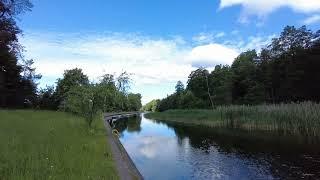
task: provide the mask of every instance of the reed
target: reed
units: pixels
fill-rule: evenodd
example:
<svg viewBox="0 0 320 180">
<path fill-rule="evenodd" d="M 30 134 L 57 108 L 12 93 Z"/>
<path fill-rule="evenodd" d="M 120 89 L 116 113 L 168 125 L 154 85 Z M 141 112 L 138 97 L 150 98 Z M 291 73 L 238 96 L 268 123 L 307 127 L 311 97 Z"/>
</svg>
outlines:
<svg viewBox="0 0 320 180">
<path fill-rule="evenodd" d="M 252 106 L 242 105 L 220 106 L 213 110 L 194 109 L 188 110 L 170 110 L 163 112 L 149 113 L 145 115 L 148 118 L 160 120 L 176 121 L 186 123 L 200 124 L 210 126 L 235 128 L 251 130 L 256 130 L 277 131 L 280 133 L 289 135 L 320 136 L 320 104 L 309 102 L 302 102 L 300 103 L 279 104 L 269 105 L 262 105 Z"/>
</svg>

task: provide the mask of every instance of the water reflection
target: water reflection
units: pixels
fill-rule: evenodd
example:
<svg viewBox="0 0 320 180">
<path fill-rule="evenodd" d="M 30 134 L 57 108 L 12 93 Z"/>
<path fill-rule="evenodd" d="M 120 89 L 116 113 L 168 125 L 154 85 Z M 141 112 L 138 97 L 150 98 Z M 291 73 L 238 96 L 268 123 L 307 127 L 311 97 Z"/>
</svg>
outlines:
<svg viewBox="0 0 320 180">
<path fill-rule="evenodd" d="M 114 128 L 118 130 L 121 134 L 125 131 L 132 132 L 140 132 L 141 130 L 141 120 L 142 120 L 141 116 L 136 117 L 124 118 L 115 122 L 114 123 Z"/>
<path fill-rule="evenodd" d="M 290 138 L 286 137 L 280 137 L 276 134 L 265 133 L 261 132 L 250 133 L 242 131 L 208 128 L 197 126 L 189 126 L 146 119 L 142 116 L 140 117 L 117 121 L 115 127 L 121 134 L 121 140 L 129 154 L 143 175 L 147 179 L 256 179 L 313 178 L 320 178 L 320 161 L 319 146 L 315 144 L 305 144 L 303 139 L 295 137 Z"/>
</svg>

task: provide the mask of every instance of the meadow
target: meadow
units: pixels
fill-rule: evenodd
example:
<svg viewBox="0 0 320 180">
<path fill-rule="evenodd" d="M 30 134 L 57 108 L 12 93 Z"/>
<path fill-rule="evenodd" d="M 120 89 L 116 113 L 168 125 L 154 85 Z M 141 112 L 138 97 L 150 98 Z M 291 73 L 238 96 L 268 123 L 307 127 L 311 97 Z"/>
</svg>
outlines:
<svg viewBox="0 0 320 180">
<path fill-rule="evenodd" d="M 282 104 L 268 105 L 263 105 L 251 106 L 243 105 L 219 106 L 212 110 L 195 109 L 173 110 L 169 110 L 162 112 L 158 112 L 145 114 L 145 117 L 153 119 L 179 122 L 189 124 L 202 125 L 216 127 L 223 127 L 254 130 L 277 131 L 282 134 L 291 135 L 299 135 L 309 137 L 320 137 L 320 104 L 309 102 L 303 102 L 299 103 Z"/>
<path fill-rule="evenodd" d="M 70 114 L 62 112 L 22 110 L 0 110 L 0 179 L 13 179 L 17 180 L 22 179 L 31 179 L 29 180 L 39 179 L 118 179 L 118 177 L 106 137 L 105 129 L 101 119 L 94 120 L 93 128 L 89 128 L 83 118 Z"/>
</svg>

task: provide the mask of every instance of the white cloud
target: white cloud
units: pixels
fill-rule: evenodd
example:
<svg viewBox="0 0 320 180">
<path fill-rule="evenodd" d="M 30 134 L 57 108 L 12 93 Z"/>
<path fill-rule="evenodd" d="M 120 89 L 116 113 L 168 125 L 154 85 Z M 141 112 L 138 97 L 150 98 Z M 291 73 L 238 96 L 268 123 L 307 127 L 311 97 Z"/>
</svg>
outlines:
<svg viewBox="0 0 320 180">
<path fill-rule="evenodd" d="M 187 58 L 192 65 L 196 67 L 213 67 L 218 64 L 230 64 L 233 62 L 234 58 L 236 58 L 239 53 L 237 50 L 228 47 L 220 44 L 211 43 L 213 44 L 201 45 L 203 46 L 198 46 L 192 49 Z"/>
<path fill-rule="evenodd" d="M 198 43 L 204 43 L 209 41 L 209 42 L 213 40 L 214 39 L 214 35 L 211 33 L 202 33 L 204 32 L 200 33 L 197 35 L 193 37 L 193 41 L 194 41 Z"/>
<path fill-rule="evenodd" d="M 241 5 L 243 9 L 242 14 L 240 18 L 240 22 L 247 23 L 248 21 L 248 17 L 252 15 L 255 15 L 262 19 L 267 15 L 280 8 L 286 7 L 290 8 L 294 11 L 296 12 L 308 14 L 313 13 L 320 12 L 320 1 L 318 0 L 220 0 L 220 9 L 238 5 Z"/>
<path fill-rule="evenodd" d="M 235 44 L 209 42 L 196 45 L 189 42 L 189 45 L 182 37 L 175 37 L 167 39 L 159 39 L 141 35 L 131 34 L 111 33 L 90 35 L 80 34 L 37 33 L 36 33 L 26 32 L 21 41 L 26 48 L 26 58 L 34 58 L 37 71 L 43 75 L 44 79 L 49 80 L 56 79 L 62 76 L 64 70 L 78 67 L 83 69 L 84 73 L 88 75 L 91 80 L 96 80 L 106 73 L 119 73 L 124 70 L 132 74 L 133 84 L 133 90 L 147 95 L 143 97 L 143 104 L 154 98 L 159 98 L 159 94 L 163 96 L 172 92 L 173 84 L 179 80 L 186 82 L 187 78 L 191 71 L 198 67 L 206 67 L 211 68 L 218 64 L 230 64 L 243 48 L 254 48 L 259 46 L 265 39 L 257 39 L 253 38 L 248 42 L 243 41 L 240 45 L 238 40 Z M 212 36 L 223 36 L 225 33 L 217 33 Z M 160 91 L 159 88 L 164 90 L 160 93 L 154 93 L 153 91 Z M 45 83 L 52 84 L 55 82 L 42 82 L 43 87 Z"/>
<path fill-rule="evenodd" d="M 316 23 L 320 23 L 320 14 L 316 14 L 316 15 L 311 16 L 307 18 L 303 21 L 303 24 L 308 25 Z"/>
<path fill-rule="evenodd" d="M 154 134 L 152 133 L 146 136 L 138 137 L 137 136 L 131 137 L 135 140 L 134 142 L 136 143 L 126 143 L 126 148 L 128 152 L 130 152 L 134 153 L 141 158 L 152 159 L 159 159 L 166 160 L 167 158 L 171 158 L 170 156 L 170 152 L 175 152 L 176 150 L 176 141 L 175 139 L 171 137 L 159 136 L 151 136 Z M 171 153 L 172 157 L 173 156 L 175 155 Z M 162 148 L 165 147 L 167 148 Z"/>
<path fill-rule="evenodd" d="M 276 35 L 275 34 L 267 36 L 263 35 L 261 35 L 249 36 L 249 37 L 245 39 L 241 36 L 240 35 L 236 35 L 232 40 L 227 40 L 221 43 L 225 46 L 234 49 L 239 51 L 237 52 L 243 52 L 249 50 L 255 49 L 258 52 L 263 48 L 267 46 L 267 45 L 271 43 L 272 39 L 276 37 Z"/>
<path fill-rule="evenodd" d="M 226 34 L 223 32 L 214 33 L 210 32 L 202 32 L 198 34 L 192 38 L 193 40 L 194 41 L 199 44 L 209 43 L 217 39 L 224 37 Z"/>
<path fill-rule="evenodd" d="M 267 37 L 261 36 L 252 36 L 248 38 L 248 42 L 246 43 L 242 43 L 238 45 L 239 49 L 241 49 L 241 51 L 243 51 L 255 49 L 258 51 L 259 51 L 267 45 L 272 41 L 272 39 L 276 37 L 276 35 L 271 35 L 269 36 L 265 36 Z"/>
<path fill-rule="evenodd" d="M 26 47 L 26 56 L 36 59 L 35 64 L 38 71 L 45 76 L 53 76 L 58 77 L 62 75 L 64 70 L 79 67 L 93 79 L 97 79 L 104 73 L 118 73 L 125 70 L 132 74 L 137 83 L 148 84 L 154 84 L 166 82 L 174 82 L 187 76 L 192 69 L 192 64 L 201 60 L 208 60 L 211 64 L 218 63 L 228 63 L 233 60 L 236 51 L 220 44 L 211 44 L 192 47 L 185 45 L 181 39 L 153 39 L 148 37 L 135 35 L 121 35 L 113 34 L 90 36 L 61 35 L 58 37 L 53 34 L 42 35 L 27 33 L 22 42 Z M 222 36 L 220 32 L 219 36 Z"/>
<path fill-rule="evenodd" d="M 221 32 L 215 35 L 216 38 L 220 38 L 225 36 L 225 33 L 223 32 Z"/>
<path fill-rule="evenodd" d="M 55 37 L 50 35 L 39 37 L 35 35 L 26 35 L 22 42 L 26 46 L 27 56 L 31 57 L 36 59 L 36 67 L 39 72 L 45 76 L 53 76 L 58 77 L 62 75 L 64 70 L 76 67 L 82 68 L 87 75 L 92 79 L 96 79 L 105 73 L 118 73 L 125 70 L 132 74 L 135 82 L 145 84 L 158 84 L 156 83 L 175 81 L 185 77 L 191 70 L 191 65 L 185 64 L 179 64 L 186 53 L 188 49 L 184 47 L 180 40 L 172 39 L 168 40 L 158 39 L 151 39 L 147 37 L 132 35 L 124 35 L 106 34 L 108 35 L 86 36 L 79 37 L 71 35 L 64 35 L 61 41 L 57 41 Z"/>
</svg>

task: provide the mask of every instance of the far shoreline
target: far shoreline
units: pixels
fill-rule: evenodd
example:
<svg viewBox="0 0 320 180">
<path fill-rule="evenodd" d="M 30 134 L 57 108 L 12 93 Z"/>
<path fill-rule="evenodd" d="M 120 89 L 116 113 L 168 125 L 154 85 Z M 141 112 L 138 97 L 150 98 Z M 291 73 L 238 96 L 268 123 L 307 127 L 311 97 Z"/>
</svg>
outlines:
<svg viewBox="0 0 320 180">
<path fill-rule="evenodd" d="M 213 110 L 207 109 L 181 109 L 169 110 L 162 112 L 154 112 L 146 113 L 144 117 L 151 119 L 175 122 L 186 124 L 207 126 L 208 127 L 216 127 L 247 130 L 248 131 L 262 131 L 279 132 L 279 134 L 283 134 L 297 136 L 302 136 L 308 138 L 316 138 L 320 137 L 319 122 L 320 118 L 316 112 L 320 109 L 320 104 L 309 102 L 304 102 L 300 103 L 283 104 L 273 105 L 263 105 L 249 106 L 243 105 L 221 106 Z"/>
</svg>

